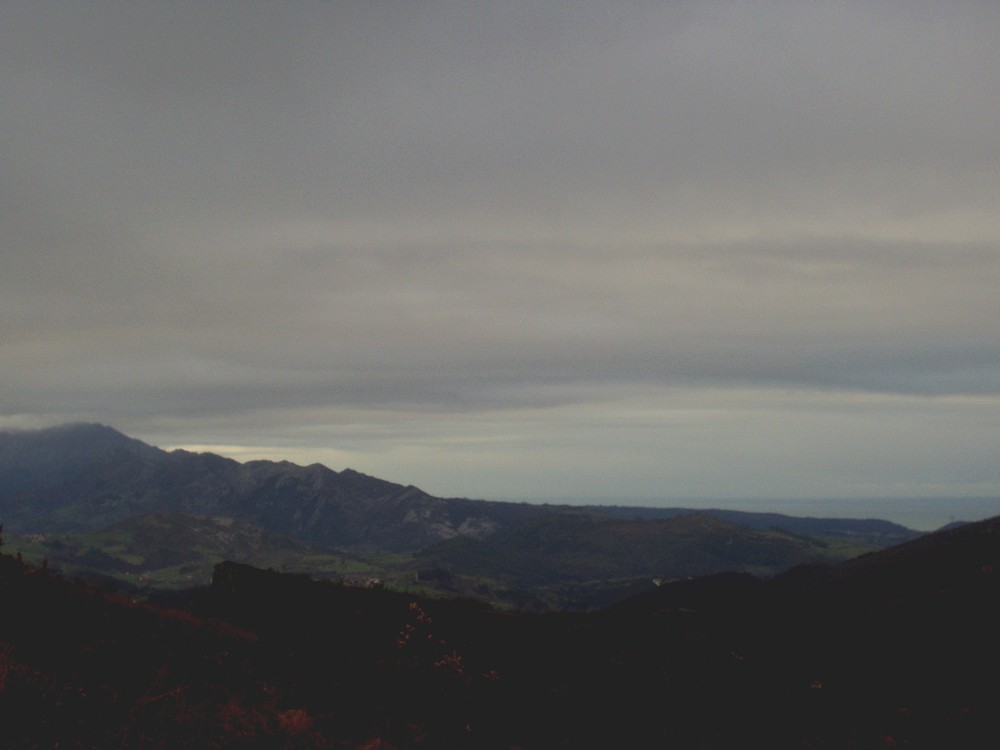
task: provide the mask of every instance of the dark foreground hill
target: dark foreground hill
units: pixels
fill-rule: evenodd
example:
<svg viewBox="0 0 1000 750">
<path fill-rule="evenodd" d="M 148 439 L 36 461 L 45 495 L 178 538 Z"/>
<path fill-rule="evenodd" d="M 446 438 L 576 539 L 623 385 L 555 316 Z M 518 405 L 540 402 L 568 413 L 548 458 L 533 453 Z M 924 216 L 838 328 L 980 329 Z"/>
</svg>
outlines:
<svg viewBox="0 0 1000 750">
<path fill-rule="evenodd" d="M 354 589 L 227 563 L 218 567 L 211 587 L 191 594 L 191 612 L 165 611 L 112 597 L 0 556 L 0 748 L 125 748 L 547 748 L 668 747 L 691 748 L 985 748 L 1000 742 L 1000 648 L 996 635 L 1000 626 L 1000 518 L 942 533 L 843 565 L 799 568 L 765 583 L 736 573 L 682 582 L 603 612 L 530 615 L 497 612 L 467 601 L 425 601 L 388 591 Z"/>
</svg>

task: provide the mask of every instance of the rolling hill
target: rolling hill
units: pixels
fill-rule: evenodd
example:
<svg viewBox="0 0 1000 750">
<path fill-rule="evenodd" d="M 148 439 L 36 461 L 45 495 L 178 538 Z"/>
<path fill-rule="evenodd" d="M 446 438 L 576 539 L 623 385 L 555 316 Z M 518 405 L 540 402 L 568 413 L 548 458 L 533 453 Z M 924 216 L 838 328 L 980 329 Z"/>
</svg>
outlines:
<svg viewBox="0 0 1000 750">
<path fill-rule="evenodd" d="M 995 746 L 1000 739 L 1000 649 L 995 633 L 1000 629 L 1000 519 L 990 519 L 836 565 L 799 567 L 765 582 L 730 573 L 669 584 L 602 612 L 535 615 L 500 612 L 463 600 L 429 600 L 387 590 L 357 589 L 232 563 L 221 564 L 189 611 L 164 610 L 100 592 L 0 554 L 0 714 L 5 717 L 2 748 L 81 747 L 360 748 L 603 748 L 607 747 L 936 748 L 963 750 Z"/>
<path fill-rule="evenodd" d="M 226 517 L 195 516 L 178 513 L 152 513 L 118 522 L 100 531 L 82 533 L 42 534 L 11 537 L 7 546 L 31 561 L 46 560 L 49 567 L 73 575 L 82 575 L 93 581 L 105 580 L 132 594 L 189 588 L 210 583 L 214 566 L 223 559 L 286 572 L 307 572 L 315 578 L 362 583 L 382 574 L 380 569 L 358 557 L 319 548 L 305 542 Z"/>
</svg>

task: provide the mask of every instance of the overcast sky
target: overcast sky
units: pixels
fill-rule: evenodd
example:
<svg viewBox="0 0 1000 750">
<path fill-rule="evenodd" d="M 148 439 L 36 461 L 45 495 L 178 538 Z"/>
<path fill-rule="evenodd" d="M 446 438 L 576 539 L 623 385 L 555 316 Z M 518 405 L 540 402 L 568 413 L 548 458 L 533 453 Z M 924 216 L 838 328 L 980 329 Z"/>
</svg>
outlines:
<svg viewBox="0 0 1000 750">
<path fill-rule="evenodd" d="M 157 445 L 353 468 L 439 495 L 502 498 L 762 498 L 1000 496 L 1000 2 L 373 2 L 60 2 L 5 0 L 0 10 L 0 428 L 96 420 Z"/>
</svg>

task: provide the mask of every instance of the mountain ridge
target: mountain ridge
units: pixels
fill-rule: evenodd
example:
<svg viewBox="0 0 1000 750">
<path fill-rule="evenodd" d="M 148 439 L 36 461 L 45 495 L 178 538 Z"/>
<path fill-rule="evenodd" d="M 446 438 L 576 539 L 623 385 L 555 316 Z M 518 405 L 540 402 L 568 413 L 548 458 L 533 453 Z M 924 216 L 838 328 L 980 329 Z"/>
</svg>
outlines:
<svg viewBox="0 0 1000 750">
<path fill-rule="evenodd" d="M 318 463 L 305 467 L 287 462 L 254 461 L 243 463 L 214 454 L 155 448 L 102 425 L 76 424 L 39 430 L 0 433 L 0 512 L 12 528 L 27 531 L 91 531 L 146 512 L 165 511 L 227 515 L 327 545 L 358 546 L 373 544 L 390 548 L 433 541 L 438 536 L 426 529 L 407 529 L 408 534 L 392 533 L 391 528 L 407 522 L 397 510 L 405 501 L 432 508 L 445 502 L 415 488 L 372 477 L 352 469 L 337 472 Z M 379 513 L 390 516 L 381 523 L 368 524 Z"/>
<path fill-rule="evenodd" d="M 305 467 L 286 461 L 255 460 L 244 463 L 210 453 L 195 453 L 180 449 L 168 452 L 129 437 L 105 425 L 76 424 L 31 431 L 0 432 L 0 513 L 13 529 L 28 531 L 92 531 L 128 517 L 159 511 L 231 516 L 320 544 L 363 550 L 377 547 L 403 552 L 454 537 L 482 538 L 509 525 L 563 511 L 601 513 L 622 518 L 666 518 L 695 511 L 690 508 L 634 508 L 626 506 L 542 506 L 508 502 L 435 497 L 414 486 L 395 483 L 346 468 L 338 472 L 316 462 Z M 712 510 L 713 515 L 762 530 L 774 525 L 792 533 L 855 536 L 878 547 L 916 537 L 916 532 L 891 522 L 850 519 L 807 519 L 739 511 Z"/>
</svg>

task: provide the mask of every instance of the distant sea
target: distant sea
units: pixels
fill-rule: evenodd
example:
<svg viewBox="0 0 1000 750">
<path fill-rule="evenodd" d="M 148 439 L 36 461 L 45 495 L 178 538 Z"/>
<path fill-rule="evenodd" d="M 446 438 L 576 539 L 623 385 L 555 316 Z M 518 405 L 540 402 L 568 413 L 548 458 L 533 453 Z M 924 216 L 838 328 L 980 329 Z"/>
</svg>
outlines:
<svg viewBox="0 0 1000 750">
<path fill-rule="evenodd" d="M 849 499 L 743 499 L 735 500 L 713 499 L 605 498 L 564 498 L 504 498 L 512 502 L 546 503 L 562 505 L 604 505 L 658 507 L 711 508 L 755 512 L 770 512 L 802 517 L 853 518 L 874 518 L 888 520 L 918 531 L 932 531 L 950 523 L 960 521 L 972 522 L 1000 515 L 1000 497 L 982 498 L 905 498 Z"/>
</svg>

